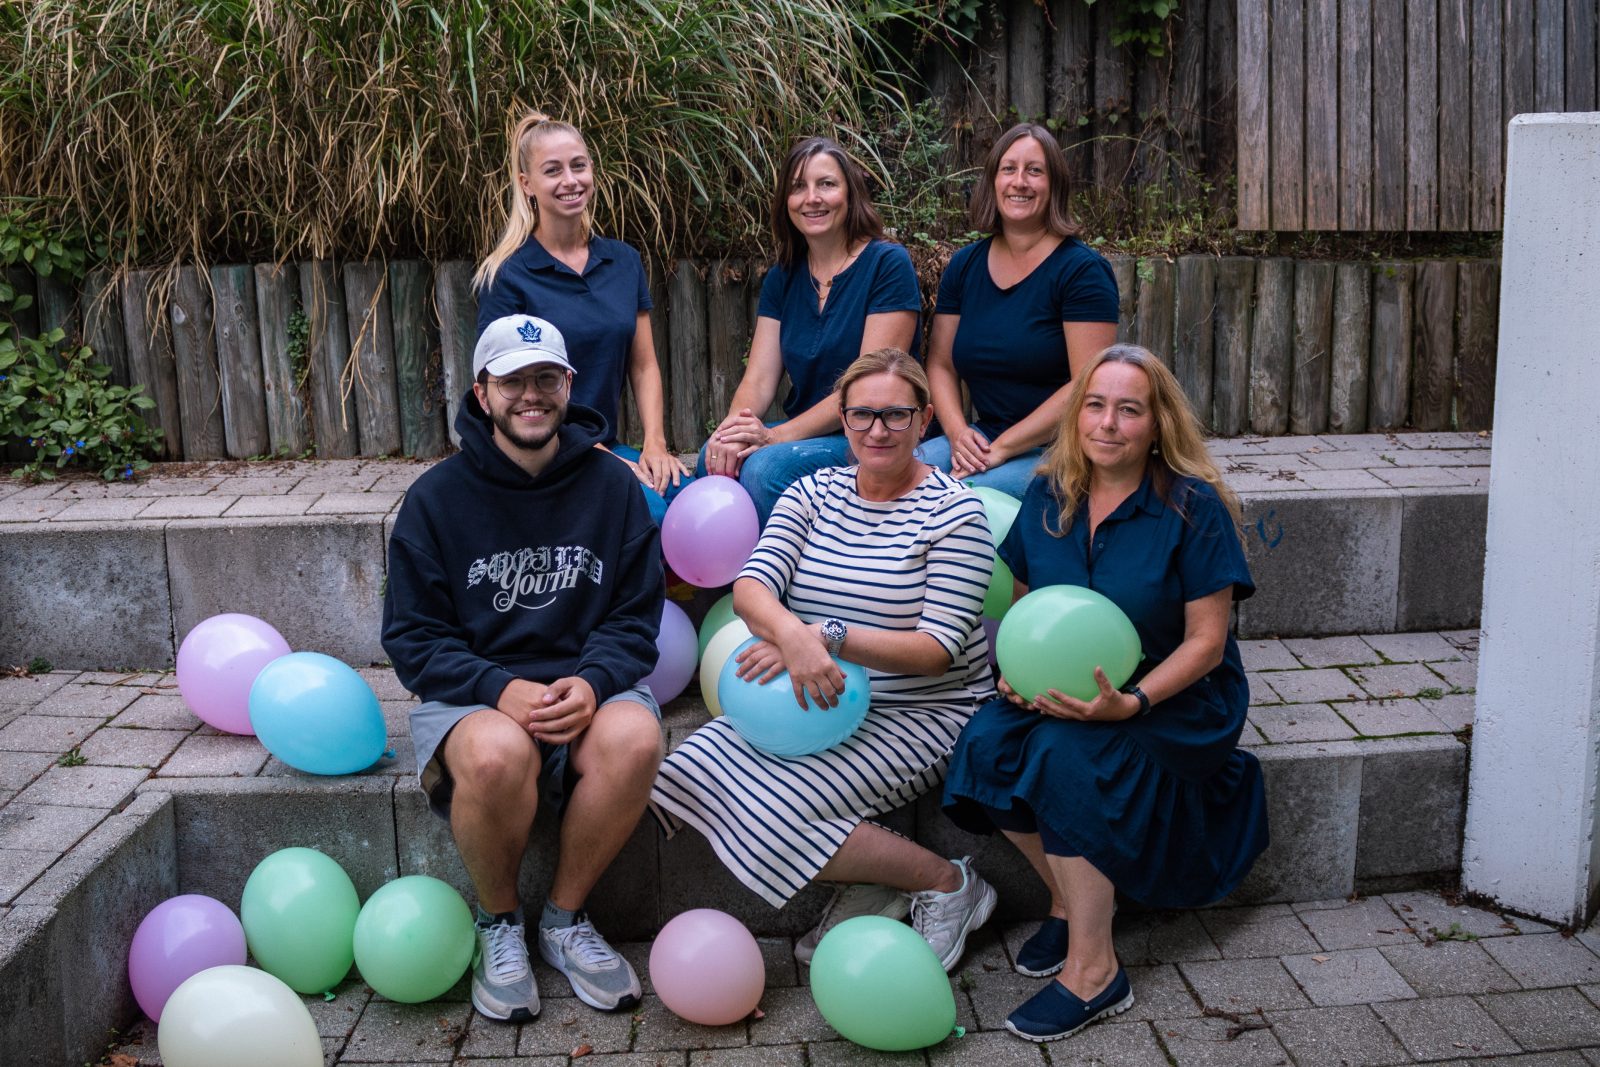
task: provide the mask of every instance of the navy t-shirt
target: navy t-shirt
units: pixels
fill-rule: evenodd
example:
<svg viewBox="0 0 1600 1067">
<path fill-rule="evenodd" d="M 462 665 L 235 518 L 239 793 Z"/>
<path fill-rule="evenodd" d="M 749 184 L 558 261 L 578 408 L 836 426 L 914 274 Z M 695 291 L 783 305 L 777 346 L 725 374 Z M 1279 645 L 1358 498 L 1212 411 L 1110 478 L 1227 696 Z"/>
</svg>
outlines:
<svg viewBox="0 0 1600 1067">
<path fill-rule="evenodd" d="M 504 263 L 488 288 L 478 294 L 478 334 L 496 319 L 513 314 L 531 314 L 553 323 L 562 333 L 575 372 L 570 400 L 598 411 L 606 421 L 605 445 L 616 443 L 620 400 L 639 312 L 652 308 L 648 279 L 638 252 L 624 242 L 597 236 L 590 239 L 588 262 L 581 276 L 552 255 L 532 236 Z"/>
<path fill-rule="evenodd" d="M 1108 261 L 1077 238 L 1067 238 L 1021 282 L 1002 290 L 993 280 L 987 263 L 992 236 L 956 251 L 941 278 L 935 313 L 960 316 L 952 351 L 955 369 L 969 390 L 978 428 L 990 441 L 1022 420 L 1071 379 L 1062 323 L 1072 322 L 1118 322 L 1120 298 Z"/>
<path fill-rule="evenodd" d="M 815 405 L 830 393 L 839 374 L 860 355 L 866 317 L 872 314 L 902 311 L 920 312 L 921 303 L 916 274 L 908 252 L 898 243 L 877 239 L 871 241 L 853 263 L 835 277 L 824 309 L 817 310 L 818 295 L 804 260 L 793 273 L 776 263 L 763 280 L 757 316 L 780 321 L 779 340 L 783 366 L 793 386 L 782 407 L 790 419 Z M 913 333 L 912 354 L 916 356 L 919 331 Z"/>
</svg>

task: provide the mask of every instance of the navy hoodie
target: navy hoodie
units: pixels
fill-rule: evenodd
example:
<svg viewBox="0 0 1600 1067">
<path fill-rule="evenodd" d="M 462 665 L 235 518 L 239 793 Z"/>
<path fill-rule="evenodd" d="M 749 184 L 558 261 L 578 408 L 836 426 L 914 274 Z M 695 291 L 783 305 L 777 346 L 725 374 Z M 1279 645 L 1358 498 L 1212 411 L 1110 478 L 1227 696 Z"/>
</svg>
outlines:
<svg viewBox="0 0 1600 1067">
<path fill-rule="evenodd" d="M 658 531 L 634 474 L 623 461 L 595 447 L 608 432 L 604 420 L 590 408 L 571 404 L 559 430 L 557 455 L 537 478 L 532 478 L 493 443 L 491 423 L 470 392 L 455 419 L 462 450 L 422 475 L 408 491 L 391 536 L 382 641 L 401 683 L 425 700 L 494 706 L 513 677 L 548 683 L 573 674 L 586 680 L 600 703 L 636 684 L 654 668 L 664 593 Z"/>
</svg>

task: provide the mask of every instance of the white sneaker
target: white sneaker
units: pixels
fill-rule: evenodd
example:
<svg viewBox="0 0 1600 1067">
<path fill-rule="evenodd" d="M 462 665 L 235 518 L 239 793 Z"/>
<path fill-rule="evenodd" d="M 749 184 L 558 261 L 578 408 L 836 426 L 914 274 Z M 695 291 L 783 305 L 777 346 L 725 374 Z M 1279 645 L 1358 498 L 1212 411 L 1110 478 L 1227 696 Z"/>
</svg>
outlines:
<svg viewBox="0 0 1600 1067">
<path fill-rule="evenodd" d="M 860 883 L 839 885 L 823 911 L 818 924 L 795 943 L 794 956 L 799 962 L 809 965 L 819 942 L 833 927 L 848 919 L 863 916 L 883 916 L 898 921 L 905 919 L 910 912 L 910 900 L 908 894 L 890 887 L 875 884 Z"/>
<path fill-rule="evenodd" d="M 502 921 L 486 925 L 480 923 L 476 927 L 477 945 L 472 966 L 471 997 L 475 1009 L 486 1017 L 501 1021 L 524 1022 L 532 1020 L 540 1011 L 540 1002 L 530 963 L 524 926 Z"/>
<path fill-rule="evenodd" d="M 911 920 L 913 927 L 932 947 L 946 972 L 951 971 L 961 957 L 967 936 L 990 918 L 996 905 L 997 896 L 993 888 L 971 869 L 971 856 L 953 862 L 962 875 L 962 885 L 955 891 L 944 893 L 930 890 L 911 894 Z"/>
<path fill-rule="evenodd" d="M 588 1005 L 603 1011 L 620 1011 L 637 1006 L 642 996 L 641 984 L 630 964 L 599 935 L 584 913 L 579 912 L 573 925 L 561 928 L 539 927 L 539 945 L 542 958 L 566 977 L 578 998 Z"/>
</svg>

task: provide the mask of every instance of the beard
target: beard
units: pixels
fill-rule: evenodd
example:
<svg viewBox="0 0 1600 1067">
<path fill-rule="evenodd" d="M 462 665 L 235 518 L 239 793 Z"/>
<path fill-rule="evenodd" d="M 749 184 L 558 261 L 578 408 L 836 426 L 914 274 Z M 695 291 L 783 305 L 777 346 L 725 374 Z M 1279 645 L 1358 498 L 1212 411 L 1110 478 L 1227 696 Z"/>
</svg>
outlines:
<svg viewBox="0 0 1600 1067">
<path fill-rule="evenodd" d="M 504 440 L 517 448 L 529 451 L 540 451 L 557 435 L 560 424 L 564 421 L 566 408 L 564 403 L 551 402 L 550 406 L 554 416 L 545 428 L 531 428 L 521 424 L 512 413 L 510 405 L 489 412 L 492 424 Z"/>
</svg>

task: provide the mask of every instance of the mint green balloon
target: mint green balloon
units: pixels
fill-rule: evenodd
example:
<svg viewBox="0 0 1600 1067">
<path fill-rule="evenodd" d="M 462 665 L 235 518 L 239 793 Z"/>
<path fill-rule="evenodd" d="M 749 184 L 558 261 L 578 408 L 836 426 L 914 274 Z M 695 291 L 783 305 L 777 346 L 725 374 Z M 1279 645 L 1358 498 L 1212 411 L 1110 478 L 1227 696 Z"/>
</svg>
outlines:
<svg viewBox="0 0 1600 1067">
<path fill-rule="evenodd" d="M 724 626 L 735 618 L 732 593 L 730 592 L 715 602 L 702 621 L 698 634 L 698 645 L 697 662 L 704 659 L 706 649 L 712 637 Z"/>
<path fill-rule="evenodd" d="M 881 916 L 860 916 L 838 924 L 823 937 L 815 952 L 810 969 L 810 986 L 814 1001 L 826 1021 L 845 1038 L 865 1047 L 885 1051 L 909 1051 L 940 1043 L 955 1028 L 956 1008 L 950 982 L 933 950 L 909 925 Z"/>
<path fill-rule="evenodd" d="M 240 915 L 250 953 L 260 967 L 300 994 L 316 994 L 331 989 L 346 977 L 353 961 L 353 936 L 361 903 L 351 879 L 336 861 L 316 849 L 297 847 L 274 852 L 259 863 L 248 878 L 242 894 Z"/>
<path fill-rule="evenodd" d="M 996 642 L 996 658 L 1005 681 L 1027 701 L 1052 688 L 1080 700 L 1091 701 L 1100 691 L 1093 672 L 1099 665 L 1113 688 L 1120 688 L 1132 675 L 1142 656 L 1138 634 L 1126 614 L 1104 595 L 1081 586 L 1054 585 L 1033 590 L 1015 603 L 1001 623 Z"/>
<path fill-rule="evenodd" d="M 998 490 L 988 487 L 972 487 L 984 504 L 993 543 L 997 550 L 1009 532 L 1020 510 L 1020 501 Z M 1004 617 L 1013 602 L 1014 577 L 1009 567 L 996 554 L 994 570 L 984 600 L 982 613 L 986 617 L 998 620 Z"/>
<path fill-rule="evenodd" d="M 476 938 L 471 911 L 456 890 L 440 880 L 425 876 L 407 876 L 385 884 L 368 899 L 355 923 L 354 956 L 362 977 L 378 994 L 400 1003 L 418 1003 L 436 998 L 450 989 L 464 974 L 472 958 Z"/>
</svg>

